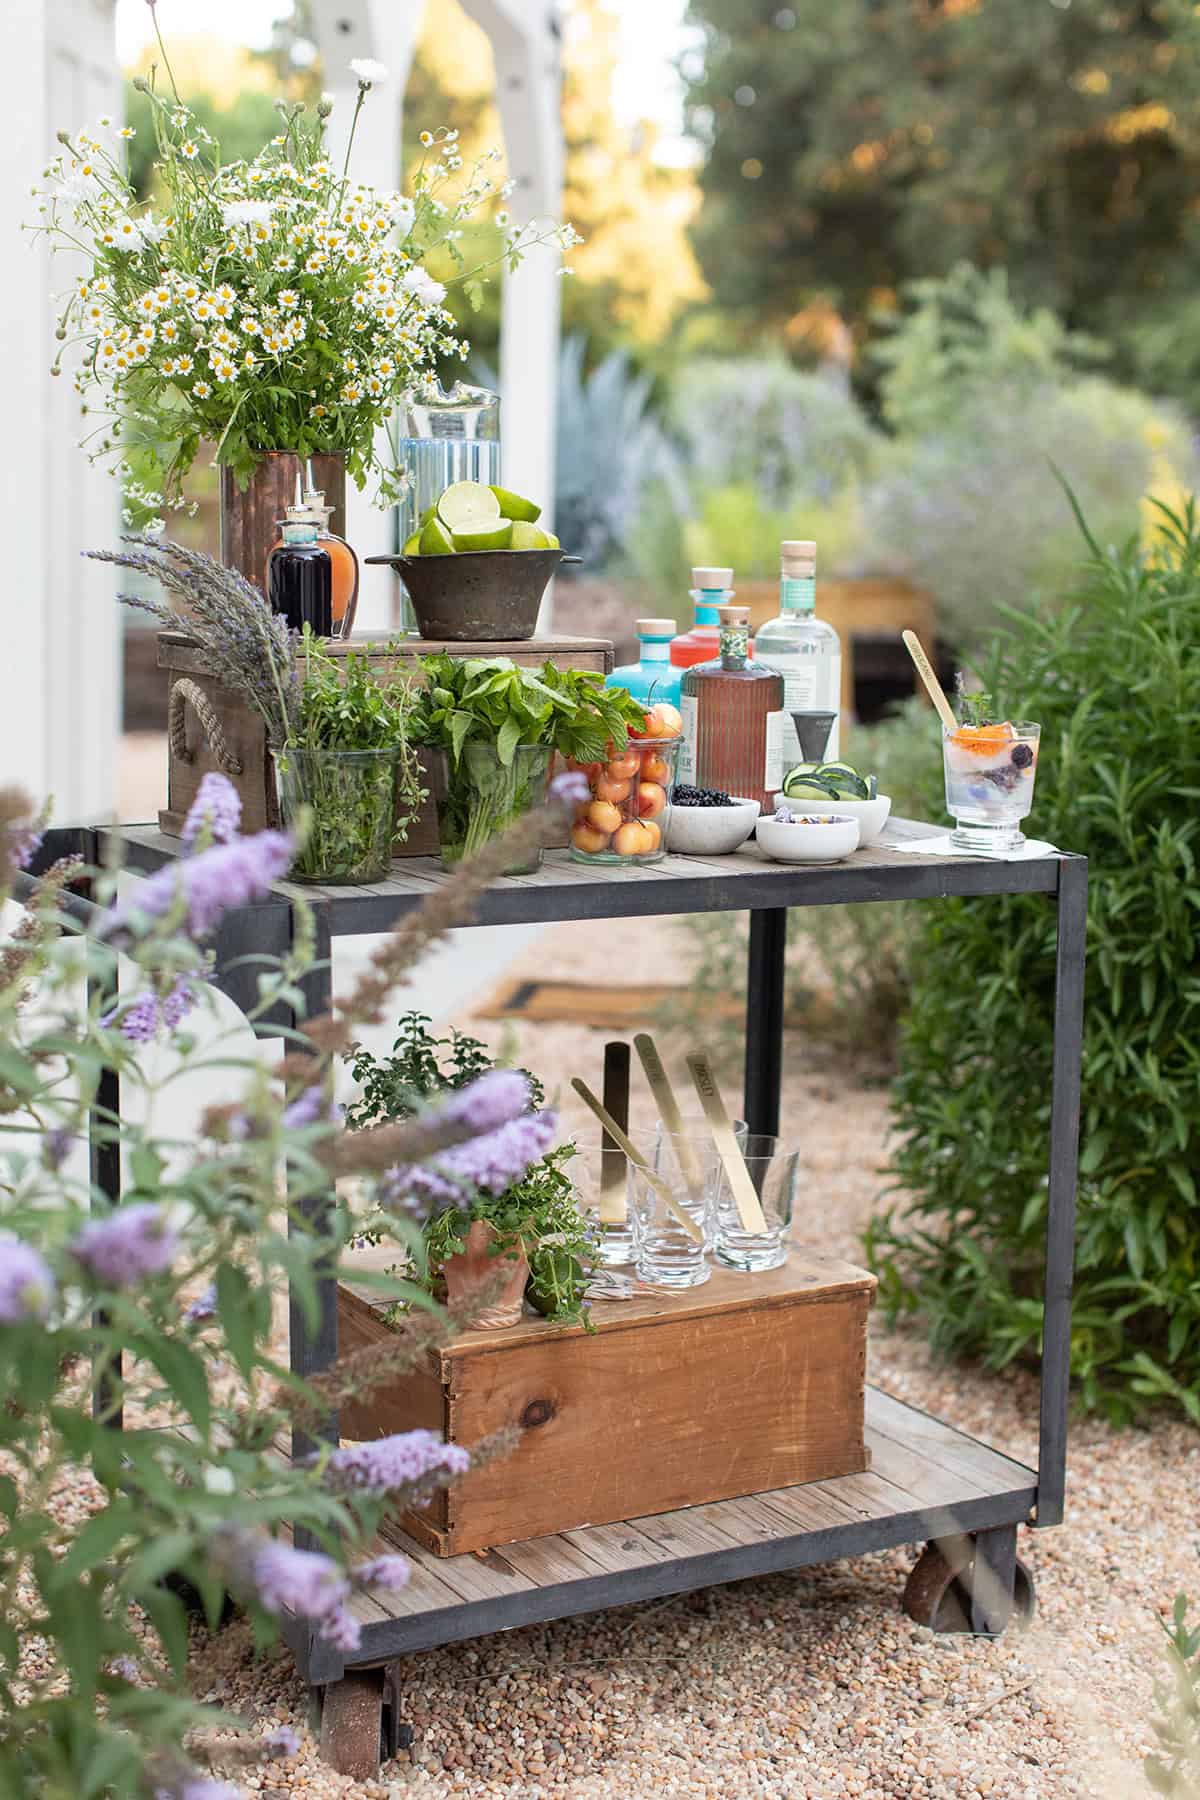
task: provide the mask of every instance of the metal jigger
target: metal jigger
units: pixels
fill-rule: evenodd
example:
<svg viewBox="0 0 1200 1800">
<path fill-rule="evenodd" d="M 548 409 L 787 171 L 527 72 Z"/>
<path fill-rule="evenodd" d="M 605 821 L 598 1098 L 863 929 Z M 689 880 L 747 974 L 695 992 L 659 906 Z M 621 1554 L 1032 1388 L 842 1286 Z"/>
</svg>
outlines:
<svg viewBox="0 0 1200 1800">
<path fill-rule="evenodd" d="M 796 730 L 803 762 L 818 763 L 824 760 L 831 731 L 838 714 L 833 711 L 802 711 L 792 711 L 791 716 Z"/>
</svg>

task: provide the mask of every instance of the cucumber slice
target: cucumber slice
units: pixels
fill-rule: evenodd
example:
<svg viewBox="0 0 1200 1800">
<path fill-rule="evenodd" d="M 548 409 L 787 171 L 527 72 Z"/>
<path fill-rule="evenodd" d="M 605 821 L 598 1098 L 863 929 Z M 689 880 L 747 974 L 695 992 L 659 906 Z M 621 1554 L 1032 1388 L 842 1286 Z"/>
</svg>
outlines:
<svg viewBox="0 0 1200 1800">
<path fill-rule="evenodd" d="M 785 786 L 783 792 L 787 800 L 817 800 L 825 802 L 837 801 L 838 795 L 831 785 L 808 777 Z"/>
<path fill-rule="evenodd" d="M 858 771 L 851 765 L 845 762 L 833 761 L 822 763 L 816 766 L 819 773 L 824 776 L 835 778 L 846 776 L 856 779 L 858 778 Z"/>
<path fill-rule="evenodd" d="M 839 773 L 829 778 L 827 770 L 822 772 L 818 779 L 832 779 L 838 799 L 850 800 L 855 799 L 866 800 L 869 796 L 867 781 L 856 774 Z"/>
</svg>

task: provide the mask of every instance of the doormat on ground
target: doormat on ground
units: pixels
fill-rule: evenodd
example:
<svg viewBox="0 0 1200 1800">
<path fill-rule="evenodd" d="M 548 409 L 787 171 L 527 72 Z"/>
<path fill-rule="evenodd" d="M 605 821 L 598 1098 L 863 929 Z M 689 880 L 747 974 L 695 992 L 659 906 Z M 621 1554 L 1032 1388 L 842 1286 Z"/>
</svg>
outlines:
<svg viewBox="0 0 1200 1800">
<path fill-rule="evenodd" d="M 634 1028 L 660 1020 L 664 1010 L 681 1007 L 688 990 L 683 985 L 621 985 L 515 978 L 504 981 L 474 1012 L 481 1019 L 517 1017 L 531 1021 L 573 1023 L 613 1029 Z M 717 1009 L 736 1013 L 740 1010 L 734 1002 Z"/>
</svg>

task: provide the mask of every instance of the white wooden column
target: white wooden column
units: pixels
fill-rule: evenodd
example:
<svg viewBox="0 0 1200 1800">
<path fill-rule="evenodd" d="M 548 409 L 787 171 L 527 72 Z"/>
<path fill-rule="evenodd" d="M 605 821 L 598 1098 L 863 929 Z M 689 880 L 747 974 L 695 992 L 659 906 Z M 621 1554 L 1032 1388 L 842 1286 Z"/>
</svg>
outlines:
<svg viewBox="0 0 1200 1800">
<path fill-rule="evenodd" d="M 555 0 L 463 0 L 464 8 L 486 32 L 493 47 L 498 104 L 503 125 L 509 174 L 515 185 L 508 207 L 515 224 L 559 218 L 562 203 L 563 153 L 561 110 L 561 19 Z M 502 459 L 504 484 L 543 503 L 543 523 L 553 527 L 560 307 L 560 258 L 550 247 L 532 251 L 517 270 L 504 276 L 500 354 Z M 552 588 L 539 614 L 539 633 L 551 630 Z"/>
<path fill-rule="evenodd" d="M 372 59 L 388 68 L 388 82 L 374 87 L 366 97 L 355 134 L 351 173 L 357 178 L 381 188 L 401 186 L 401 116 L 402 102 L 425 0 L 316 0 L 312 14 L 314 34 L 322 56 L 323 86 L 335 103 L 327 127 L 331 154 L 341 166 L 358 93 L 358 81 L 349 66 L 352 59 Z M 379 510 L 369 496 L 347 484 L 347 535 L 361 559 L 367 556 L 395 551 L 395 509 Z M 388 628 L 394 623 L 392 602 L 395 585 L 387 570 L 362 568 L 357 628 Z"/>
<path fill-rule="evenodd" d="M 8 69 L 6 147 L 0 162 L 0 243 L 4 245 L 6 370 L 4 430 L 0 437 L 0 484 L 9 528 L 5 655 L 0 663 L 0 781 L 17 781 L 38 797 L 54 795 L 56 820 L 66 823 L 109 814 L 114 806 L 119 718 L 121 625 L 112 570 L 81 560 L 82 549 L 112 546 L 119 526 L 119 487 L 111 477 L 92 469 L 77 446 L 84 425 L 69 374 L 53 379 L 55 296 L 68 287 L 78 268 L 68 256 L 50 257 L 44 242 L 21 234 L 20 225 L 37 217 L 30 188 L 57 149 L 57 130 L 75 131 L 121 109 L 121 89 L 116 60 L 113 0 L 10 0 L 4 11 L 4 47 Z"/>
</svg>

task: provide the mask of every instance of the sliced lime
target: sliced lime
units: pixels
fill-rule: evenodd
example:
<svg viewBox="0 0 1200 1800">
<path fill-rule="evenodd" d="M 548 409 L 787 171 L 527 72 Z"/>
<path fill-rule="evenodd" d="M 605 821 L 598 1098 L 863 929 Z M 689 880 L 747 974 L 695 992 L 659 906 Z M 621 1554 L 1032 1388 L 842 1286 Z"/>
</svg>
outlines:
<svg viewBox="0 0 1200 1800">
<path fill-rule="evenodd" d="M 452 554 L 455 547 L 451 537 L 435 514 L 422 529 L 419 536 L 419 554 L 423 556 Z"/>
<path fill-rule="evenodd" d="M 500 519 L 501 514 L 500 504 L 491 489 L 479 483 L 464 481 L 450 485 L 442 494 L 437 503 L 437 514 L 450 533 L 481 529 L 481 521 Z"/>
<path fill-rule="evenodd" d="M 537 504 L 514 492 L 503 487 L 493 484 L 490 489 L 497 502 L 502 515 L 514 521 L 533 522 L 540 518 L 541 508 Z"/>
<path fill-rule="evenodd" d="M 548 543 L 548 547 L 556 549 L 561 549 L 560 539 L 550 531 L 545 533 Z"/>
<path fill-rule="evenodd" d="M 541 550 L 552 548 L 548 534 L 532 523 L 518 519 L 512 524 L 511 545 L 512 550 Z"/>
<path fill-rule="evenodd" d="M 472 521 L 476 528 L 453 533 L 453 548 L 461 553 L 510 549 L 513 527 L 512 521 L 502 520 L 488 527 L 486 522 Z"/>
<path fill-rule="evenodd" d="M 406 556 L 419 556 L 420 552 L 420 543 L 422 532 L 419 528 L 405 541 L 402 553 Z"/>
</svg>

